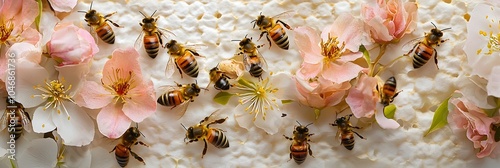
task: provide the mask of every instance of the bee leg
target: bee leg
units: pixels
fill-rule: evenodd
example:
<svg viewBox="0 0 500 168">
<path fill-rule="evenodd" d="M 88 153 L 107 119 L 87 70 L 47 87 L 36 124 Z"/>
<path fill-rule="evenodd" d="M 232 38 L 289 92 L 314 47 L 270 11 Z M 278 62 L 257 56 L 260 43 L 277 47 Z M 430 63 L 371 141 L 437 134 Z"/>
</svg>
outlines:
<svg viewBox="0 0 500 168">
<path fill-rule="evenodd" d="M 190 49 L 186 49 L 190 52 L 195 56 L 202 57 L 204 56 L 202 56 L 194 50 Z"/>
<path fill-rule="evenodd" d="M 293 139 L 285 135 L 283 135 L 286 139 L 290 140 L 294 140 Z"/>
<path fill-rule="evenodd" d="M 216 120 L 208 124 L 207 123 L 207 127 L 212 124 L 222 124 L 224 121 L 225 123 L 225 121 L 228 117 L 225 118 Z"/>
<path fill-rule="evenodd" d="M 145 165 L 145 163 L 142 157 L 141 157 L 134 152 L 129 149 L 131 155 L 136 159 L 141 162 Z"/>
<path fill-rule="evenodd" d="M 203 157 L 206 153 L 207 149 L 207 143 L 205 139 L 204 140 L 204 148 L 202 154 L 202 159 Z"/>
<path fill-rule="evenodd" d="M 183 77 L 183 75 L 181 74 L 183 74 L 177 63 L 177 61 L 175 64 L 181 76 L 182 79 Z"/>
<path fill-rule="evenodd" d="M 116 27 L 121 27 L 121 26 L 114 22 L 108 19 L 105 20 L 111 23 Z"/>
<path fill-rule="evenodd" d="M 279 22 L 280 23 L 287 28 L 287 29 L 292 30 L 290 26 L 282 21 L 281 20 L 277 20 L 276 24 L 277 23 Z"/>
<path fill-rule="evenodd" d="M 140 144 L 144 146 L 148 147 L 150 146 L 145 143 L 141 141 L 137 141 L 134 145 Z"/>
<path fill-rule="evenodd" d="M 365 140 L 367 139 L 365 138 L 355 131 L 353 131 L 356 135 L 362 139 L 366 139 Z"/>
<path fill-rule="evenodd" d="M 288 162 L 293 159 L 291 158 L 293 157 L 291 152 L 290 151 L 289 157 L 290 159 L 286 162 Z M 291 147 L 293 145 L 290 145 L 290 149 Z"/>
<path fill-rule="evenodd" d="M 271 48 L 272 44 L 271 45 L 271 40 L 269 39 L 269 35 L 266 36 L 266 37 L 269 43 L 270 47 L 268 48 Z"/>
<path fill-rule="evenodd" d="M 411 54 L 409 53 L 412 53 L 415 49 L 421 42 L 417 42 L 419 43 L 416 43 L 408 53 L 404 54 L 404 56 L 407 56 Z"/>
<path fill-rule="evenodd" d="M 116 146 L 109 152 L 110 153 L 116 150 Z"/>
<path fill-rule="evenodd" d="M 310 143 L 307 143 L 309 154 L 311 157 L 314 157 L 312 153 L 312 151 L 310 147 L 312 147 L 308 144 Z"/>
<path fill-rule="evenodd" d="M 260 35 L 258 40 L 256 41 L 259 41 L 262 37 L 263 35 L 269 33 L 266 31 L 262 31 Z"/>
<path fill-rule="evenodd" d="M 339 126 L 335 123 L 330 123 L 330 125 L 335 126 Z"/>
<path fill-rule="evenodd" d="M 439 71 L 438 63 L 437 54 L 437 53 L 436 49 L 434 49 L 434 57 L 436 66 Z"/>
<path fill-rule="evenodd" d="M 109 17 L 117 13 L 116 11 L 113 12 L 108 14 L 103 17 L 105 18 Z"/>
</svg>

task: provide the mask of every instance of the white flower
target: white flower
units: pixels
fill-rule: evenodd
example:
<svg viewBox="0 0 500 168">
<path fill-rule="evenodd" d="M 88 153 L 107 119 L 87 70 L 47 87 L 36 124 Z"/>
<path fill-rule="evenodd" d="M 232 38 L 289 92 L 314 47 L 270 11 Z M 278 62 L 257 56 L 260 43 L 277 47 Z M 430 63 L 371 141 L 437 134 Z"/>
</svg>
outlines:
<svg viewBox="0 0 500 168">
<path fill-rule="evenodd" d="M 257 78 L 245 76 L 240 79 L 236 85 L 236 87 L 239 105 L 235 109 L 235 119 L 240 126 L 247 129 L 251 128 L 253 124 L 267 132 L 269 134 L 276 134 L 281 125 L 282 121 L 281 117 L 282 113 L 280 109 L 282 105 L 281 100 L 289 100 L 286 98 L 290 98 L 296 93 L 289 90 L 295 90 L 290 74 L 280 73 L 275 75 L 271 75 L 260 82 Z"/>
<path fill-rule="evenodd" d="M 50 78 L 48 71 L 36 63 L 29 61 L 18 60 L 17 68 L 17 81 L 16 100 L 22 104 L 27 108 L 37 107 L 32 118 L 32 124 L 34 132 L 40 133 L 44 133 L 52 131 L 56 129 L 67 146 L 77 146 L 88 145 L 93 140 L 95 131 L 93 122 L 84 110 L 76 105 L 72 98 L 77 88 L 80 80 L 82 79 L 81 71 L 75 70 L 81 67 L 71 67 L 60 72 L 59 77 L 55 78 Z M 81 68 L 86 69 L 86 65 L 82 65 Z M 68 78 L 62 77 L 67 75 Z"/>
</svg>

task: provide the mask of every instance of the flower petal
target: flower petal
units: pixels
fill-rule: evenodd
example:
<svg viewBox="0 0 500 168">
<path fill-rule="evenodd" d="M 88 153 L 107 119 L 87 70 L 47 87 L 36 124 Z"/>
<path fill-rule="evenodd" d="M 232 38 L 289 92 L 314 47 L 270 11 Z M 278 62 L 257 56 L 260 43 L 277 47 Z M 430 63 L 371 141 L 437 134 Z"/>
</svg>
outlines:
<svg viewBox="0 0 500 168">
<path fill-rule="evenodd" d="M 92 109 L 97 109 L 102 108 L 107 105 L 111 103 L 113 99 L 113 95 L 112 95 L 100 85 L 93 81 L 85 81 L 82 85 L 77 94 L 73 97 L 75 101 L 78 105 L 86 107 Z"/>
<path fill-rule="evenodd" d="M 312 28 L 310 27 L 305 26 L 301 27 L 298 27 L 294 29 L 293 28 L 295 39 L 295 41 L 300 52 L 304 59 L 304 61 L 312 64 L 316 64 L 322 61 L 323 57 L 320 52 L 321 50 L 319 44 L 320 44 L 320 40 L 319 36 L 316 31 Z"/>
<path fill-rule="evenodd" d="M 340 42 L 345 42 L 345 48 L 351 51 L 355 52 L 359 51 L 359 46 L 363 44 L 364 45 L 369 45 L 371 44 L 369 36 L 367 32 L 364 28 L 364 22 L 348 13 L 342 13 L 337 17 L 332 25 L 324 29 L 321 35 L 322 39 L 327 39 L 329 33 L 331 37 L 336 36 Z"/>
<path fill-rule="evenodd" d="M 500 66 L 495 66 L 497 67 L 493 67 L 490 74 L 488 79 L 488 83 L 486 87 L 487 89 L 488 95 L 494 96 L 496 97 L 500 97 Z"/>
<path fill-rule="evenodd" d="M 7 52 L 9 55 L 7 56 L 11 57 L 11 55 L 15 57 L 21 61 L 21 59 L 24 60 L 30 61 L 34 63 L 40 63 L 41 59 L 42 53 L 41 49 L 36 47 L 32 44 L 26 42 L 22 42 L 20 43 L 16 43 L 11 46 Z"/>
<path fill-rule="evenodd" d="M 28 61 L 19 61 L 17 65 L 16 73 L 17 77 L 16 86 L 16 100 L 22 104 L 27 108 L 34 107 L 46 101 L 38 97 L 31 97 L 35 94 L 40 94 L 40 91 L 34 89 L 34 86 L 38 85 L 43 86 L 46 79 L 49 75 L 47 71 L 37 63 L 35 63 Z"/>
<path fill-rule="evenodd" d="M 384 129 L 396 129 L 400 127 L 400 124 L 397 122 L 395 120 L 386 118 L 383 112 L 383 108 L 384 108 L 382 104 L 378 103 L 377 104 L 375 116 L 375 118 L 380 127 Z"/>
<path fill-rule="evenodd" d="M 134 89 L 133 89 L 127 94 L 137 95 L 128 100 L 123 106 L 123 111 L 126 116 L 135 122 L 141 122 L 146 118 L 150 116 L 156 111 L 157 105 L 154 90 L 153 84 L 151 80 L 148 82 L 138 86 Z"/>
<path fill-rule="evenodd" d="M 267 133 L 271 135 L 273 135 L 277 133 L 280 127 L 281 129 L 282 125 L 282 118 L 281 116 L 282 114 L 279 109 L 274 109 L 276 110 L 269 110 L 267 111 L 265 121 L 263 118 L 259 117 L 254 121 L 255 126 L 263 130 Z"/>
<path fill-rule="evenodd" d="M 19 167 L 31 167 L 50 168 L 55 167 L 57 163 L 57 159 L 58 149 L 56 142 L 52 139 L 48 138 L 42 138 L 36 139 L 30 141 L 25 151 L 19 154 L 17 158 Z"/>
<path fill-rule="evenodd" d="M 91 119 L 83 109 L 78 107 L 77 105 L 71 102 L 65 102 L 63 103 L 67 110 L 69 116 L 63 112 L 59 113 L 53 113 L 52 118 L 53 116 L 53 121 L 57 128 L 58 133 L 64 141 L 64 145 L 75 146 L 81 146 L 88 145 L 94 138 L 95 129 L 93 121 Z"/>
<path fill-rule="evenodd" d="M 334 83 L 342 83 L 350 80 L 358 76 L 359 72 L 364 68 L 360 66 L 351 62 L 347 62 L 341 65 L 331 63 L 328 68 L 323 71 L 322 77 L 333 82 Z"/>
<path fill-rule="evenodd" d="M 32 125 L 33 127 L 33 131 L 37 133 L 44 133 L 52 131 L 56 128 L 56 125 L 53 123 L 52 118 L 54 111 L 53 113 L 52 109 L 43 110 L 44 107 L 42 106 L 36 109 L 33 115 Z"/>
<path fill-rule="evenodd" d="M 51 6 L 55 11 L 60 12 L 71 12 L 72 9 L 76 6 L 77 2 L 77 0 L 48 0 Z"/>
<path fill-rule="evenodd" d="M 121 105 L 110 104 L 110 105 L 103 107 L 97 116 L 97 122 L 99 130 L 102 134 L 109 138 L 114 139 L 118 138 L 130 127 L 131 121 L 127 116 L 123 113 Z"/>
<path fill-rule="evenodd" d="M 138 83 L 142 83 L 142 75 L 139 63 L 137 59 L 139 57 L 139 53 L 132 47 L 122 49 L 117 49 L 113 51 L 111 59 L 106 62 L 103 69 L 103 75 L 102 82 L 106 85 L 111 85 L 114 81 L 110 78 L 105 76 L 116 74 L 115 70 L 120 69 L 119 78 L 127 79 L 130 71 L 133 75 L 133 80 Z"/>
</svg>

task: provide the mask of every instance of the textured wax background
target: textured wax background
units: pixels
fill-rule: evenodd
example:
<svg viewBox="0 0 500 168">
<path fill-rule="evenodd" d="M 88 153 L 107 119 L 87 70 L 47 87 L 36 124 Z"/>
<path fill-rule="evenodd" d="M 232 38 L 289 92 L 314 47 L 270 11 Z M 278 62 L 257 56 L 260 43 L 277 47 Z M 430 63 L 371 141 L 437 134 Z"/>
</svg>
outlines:
<svg viewBox="0 0 500 168">
<path fill-rule="evenodd" d="M 139 128 L 146 137 L 139 138 L 152 147 L 132 146 L 133 150 L 145 159 L 146 166 L 130 157 L 129 167 L 299 167 L 294 161 L 289 161 L 289 146 L 291 142 L 281 135 L 291 136 L 296 120 L 304 124 L 315 122 L 308 129 L 313 133 L 311 145 L 315 158 L 308 156 L 305 162 L 300 167 L 387 167 L 492 167 L 500 161 L 489 158 L 477 159 L 472 142 L 467 139 L 464 132 L 453 133 L 448 126 L 425 137 L 422 136 L 431 123 L 435 106 L 458 88 L 457 77 L 462 76 L 462 64 L 466 59 L 461 49 L 466 36 L 466 22 L 463 16 L 474 7 L 469 2 L 450 0 L 427 0 L 419 2 L 417 30 L 403 38 L 399 44 L 391 45 L 380 63 L 384 64 L 406 52 L 400 49 L 405 42 L 421 36 L 433 27 L 429 22 L 433 22 L 440 28 L 453 27 L 443 35 L 448 41 L 438 48 L 439 72 L 431 61 L 418 70 L 407 72 L 412 68 L 410 59 L 403 58 L 382 74 L 382 80 L 394 75 L 398 83 L 398 90 L 403 90 L 394 101 L 398 108 L 396 117 L 402 126 L 395 130 L 383 130 L 377 124 L 363 125 L 364 129 L 357 131 L 368 140 L 356 139 L 355 149 L 351 151 L 346 150 L 335 137 L 337 129 L 329 125 L 335 118 L 335 108 L 326 108 L 319 119 L 314 121 L 313 109 L 295 103 L 284 106 L 283 111 L 288 114 L 282 127 L 276 135 L 268 135 L 262 130 L 255 127 L 249 130 L 239 127 L 234 120 L 231 109 L 237 104 L 235 97 L 225 106 L 218 105 L 211 100 L 217 92 L 211 85 L 209 91 L 203 91 L 189 107 L 183 119 L 176 120 L 170 108 L 159 105 L 156 113 L 140 124 Z M 281 19 L 292 27 L 307 25 L 319 30 L 332 23 L 340 13 L 348 12 L 357 17 L 364 1 L 351 0 L 343 1 L 337 0 L 304 2 L 300 0 L 254 1 L 245 2 L 224 0 L 212 1 L 164 1 L 151 0 L 147 1 L 94 1 L 93 9 L 105 14 L 117 11 L 110 19 L 124 27 L 113 28 L 116 34 L 116 41 L 114 45 L 109 45 L 99 40 L 99 50 L 89 79 L 98 80 L 102 75 L 100 71 L 113 49 L 133 46 L 141 30 L 139 23 L 143 17 L 138 11 L 143 11 L 147 16 L 157 9 L 158 25 L 174 32 L 176 36 L 172 38 L 180 42 L 203 44 L 208 46 L 197 51 L 207 57 L 198 59 L 201 71 L 197 81 L 202 88 L 208 84 L 208 70 L 224 59 L 232 58 L 237 51 L 237 43 L 230 40 L 240 40 L 246 35 L 257 39 L 260 31 L 253 29 L 251 22 L 260 13 L 271 16 L 293 9 L 298 13 L 292 17 Z M 186 132 L 179 124 L 182 123 L 187 126 L 194 125 L 219 107 L 229 118 L 225 123 L 213 126 L 225 130 L 230 142 L 230 149 L 218 149 L 209 144 L 207 154 L 201 159 L 203 143 L 199 142 L 186 145 L 183 140 Z M 302 61 L 294 42 L 292 31 L 287 30 L 291 42 L 289 51 L 281 50 L 274 45 L 270 50 L 266 39 L 261 40 L 256 44 L 267 44 L 260 51 L 267 61 L 271 72 L 294 73 Z M 140 60 L 144 76 L 150 76 L 157 88 L 162 85 L 171 85 L 175 81 L 181 83 L 193 82 L 192 78 L 181 79 L 177 71 L 171 79 L 164 78 L 164 71 L 169 55 L 162 49 L 156 59 L 149 58 L 143 50 L 138 50 L 142 54 Z M 118 142 L 105 139 L 97 130 L 95 138 L 89 148 L 92 153 L 92 167 L 118 167 L 113 153 L 108 153 Z M 64 19 L 86 28 L 82 13 L 73 12 Z M 90 0 L 79 2 L 74 11 L 89 10 Z M 97 111 L 91 111 L 94 117 Z"/>
</svg>

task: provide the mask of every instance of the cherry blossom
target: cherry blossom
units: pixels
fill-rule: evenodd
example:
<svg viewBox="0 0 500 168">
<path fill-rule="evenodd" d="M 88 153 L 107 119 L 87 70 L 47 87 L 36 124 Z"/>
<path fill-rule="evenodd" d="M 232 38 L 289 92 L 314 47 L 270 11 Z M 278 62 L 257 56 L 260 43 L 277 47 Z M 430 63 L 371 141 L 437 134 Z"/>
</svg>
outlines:
<svg viewBox="0 0 500 168">
<path fill-rule="evenodd" d="M 72 24 L 59 24 L 55 26 L 55 31 L 52 35 L 50 40 L 47 44 L 47 48 L 49 55 L 59 63 L 59 66 L 72 65 L 90 61 L 93 57 L 99 50 L 95 42 L 95 40 L 89 32 Z"/>
<path fill-rule="evenodd" d="M 60 12 L 71 12 L 72 10 L 76 5 L 78 1 L 79 0 L 48 0 L 51 6 L 55 11 Z"/>
</svg>

